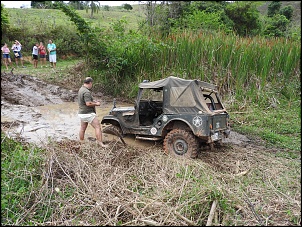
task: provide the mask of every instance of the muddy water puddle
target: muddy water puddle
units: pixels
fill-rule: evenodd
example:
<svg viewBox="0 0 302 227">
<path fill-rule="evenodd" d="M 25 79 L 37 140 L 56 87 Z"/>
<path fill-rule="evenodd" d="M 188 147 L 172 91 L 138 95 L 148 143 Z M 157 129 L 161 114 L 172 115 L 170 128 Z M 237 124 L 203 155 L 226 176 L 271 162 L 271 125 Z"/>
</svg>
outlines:
<svg viewBox="0 0 302 227">
<path fill-rule="evenodd" d="M 19 135 L 27 141 L 37 144 L 46 144 L 50 141 L 59 141 L 65 139 L 78 140 L 78 134 L 80 127 L 80 121 L 77 115 L 78 105 L 76 102 L 64 102 L 60 104 L 51 104 L 43 106 L 34 107 L 18 106 L 6 106 L 9 108 L 2 107 L 1 112 L 1 122 L 6 122 L 7 127 L 6 132 L 12 137 Z M 145 148 L 157 146 L 159 142 L 150 141 L 136 140 L 134 136 L 129 135 L 124 138 L 126 144 L 138 147 Z M 97 116 L 100 121 L 104 115 L 107 115 L 112 107 L 112 104 L 104 104 L 96 108 Z M 90 125 L 88 125 L 85 135 L 85 140 L 95 140 L 95 135 L 94 128 Z M 103 133 L 104 142 L 109 142 L 113 137 Z M 121 105 L 125 107 L 125 104 Z"/>
</svg>

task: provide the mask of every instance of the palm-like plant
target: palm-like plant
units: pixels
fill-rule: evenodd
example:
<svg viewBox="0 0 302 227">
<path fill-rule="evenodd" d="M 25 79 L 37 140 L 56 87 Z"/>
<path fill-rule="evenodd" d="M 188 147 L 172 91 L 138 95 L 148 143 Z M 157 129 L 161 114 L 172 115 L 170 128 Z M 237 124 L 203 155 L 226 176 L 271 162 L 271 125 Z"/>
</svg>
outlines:
<svg viewBox="0 0 302 227">
<path fill-rule="evenodd" d="M 91 11 L 90 19 L 91 18 L 93 17 L 93 13 L 98 13 L 98 12 L 100 9 L 100 3 L 97 1 L 85 1 L 86 4 L 85 7 L 87 14 L 90 7 Z"/>
</svg>

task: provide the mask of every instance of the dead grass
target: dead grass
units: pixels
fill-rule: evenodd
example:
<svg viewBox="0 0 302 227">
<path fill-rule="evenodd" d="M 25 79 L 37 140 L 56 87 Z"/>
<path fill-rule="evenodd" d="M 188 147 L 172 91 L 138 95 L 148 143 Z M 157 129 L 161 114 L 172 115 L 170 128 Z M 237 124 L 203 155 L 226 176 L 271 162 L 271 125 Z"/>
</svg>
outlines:
<svg viewBox="0 0 302 227">
<path fill-rule="evenodd" d="M 100 148 L 92 141 L 81 145 L 75 141 L 66 140 L 47 147 L 47 156 L 43 184 L 36 200 L 37 205 L 42 203 L 51 209 L 53 213 L 50 220 L 46 220 L 42 223 L 33 223 L 39 225 L 165 225 L 169 226 L 178 225 L 205 225 L 210 222 L 214 225 L 276 225 L 280 226 L 301 225 L 301 183 L 300 157 L 296 159 L 279 158 L 276 151 L 250 145 L 243 147 L 235 145 L 226 145 L 219 151 L 202 151 L 200 157 L 194 160 L 178 159 L 166 156 L 162 150 L 152 148 L 141 150 L 134 147 L 123 147 L 118 143 L 111 143 L 109 148 Z M 209 216 L 212 204 L 217 203 L 210 221 Z"/>
</svg>

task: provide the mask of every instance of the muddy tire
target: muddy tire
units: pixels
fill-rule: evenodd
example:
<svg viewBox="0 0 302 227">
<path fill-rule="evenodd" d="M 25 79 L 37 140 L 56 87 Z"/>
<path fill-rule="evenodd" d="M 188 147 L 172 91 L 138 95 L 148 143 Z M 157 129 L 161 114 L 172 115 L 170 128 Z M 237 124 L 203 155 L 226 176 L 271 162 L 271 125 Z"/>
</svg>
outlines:
<svg viewBox="0 0 302 227">
<path fill-rule="evenodd" d="M 220 140 L 216 141 L 215 140 L 215 144 L 216 148 L 220 148 L 223 147 L 223 143 L 221 138 Z"/>
<path fill-rule="evenodd" d="M 106 141 L 107 140 L 111 141 L 119 139 L 124 145 L 126 145 L 125 140 L 124 142 L 122 131 L 120 127 L 114 125 L 110 125 L 108 126 L 104 128 L 103 128 L 102 132 L 104 137 L 106 137 Z M 110 135 L 112 136 L 107 136 Z M 109 134 L 107 135 L 105 134 Z"/>
<path fill-rule="evenodd" d="M 211 143 L 209 143 L 210 151 L 215 151 L 215 147 L 213 142 Z"/>
<path fill-rule="evenodd" d="M 164 150 L 166 154 L 171 155 L 178 157 L 192 158 L 196 158 L 198 154 L 198 142 L 195 136 L 190 132 L 185 130 L 177 129 L 173 129 L 173 130 L 169 132 L 166 136 L 164 140 Z"/>
</svg>

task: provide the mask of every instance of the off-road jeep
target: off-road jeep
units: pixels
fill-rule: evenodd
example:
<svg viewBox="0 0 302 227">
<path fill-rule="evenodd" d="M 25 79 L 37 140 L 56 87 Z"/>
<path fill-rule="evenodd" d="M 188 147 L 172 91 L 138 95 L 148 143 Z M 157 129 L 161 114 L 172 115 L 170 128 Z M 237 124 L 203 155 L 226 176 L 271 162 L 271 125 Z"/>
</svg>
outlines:
<svg viewBox="0 0 302 227">
<path fill-rule="evenodd" d="M 113 134 L 119 137 L 124 143 L 123 137 L 130 134 L 135 135 L 135 139 L 150 140 L 159 140 L 163 141 L 164 150 L 167 154 L 195 158 L 198 154 L 199 149 L 202 144 L 207 145 L 212 149 L 216 145 L 221 145 L 223 137 L 228 137 L 230 133 L 229 122 L 228 124 L 229 115 L 220 100 L 216 86 L 212 84 L 198 80 L 187 80 L 172 76 L 161 80 L 151 82 L 147 81 L 140 82 L 137 98 L 133 107 L 116 107 L 115 101 L 109 114 L 103 117 L 101 123 L 103 126 L 103 133 Z"/>
</svg>

